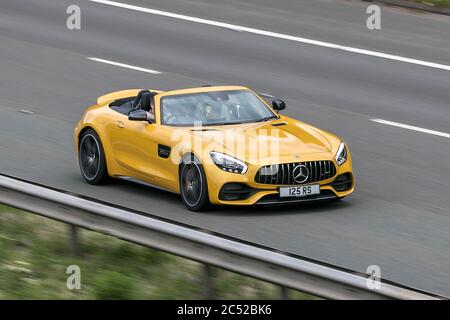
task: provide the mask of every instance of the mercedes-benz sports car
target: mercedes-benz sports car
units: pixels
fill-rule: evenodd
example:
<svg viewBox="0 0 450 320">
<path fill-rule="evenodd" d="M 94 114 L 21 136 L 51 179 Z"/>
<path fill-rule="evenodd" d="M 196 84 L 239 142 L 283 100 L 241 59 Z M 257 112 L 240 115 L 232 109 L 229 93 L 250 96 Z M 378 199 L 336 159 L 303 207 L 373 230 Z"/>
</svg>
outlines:
<svg viewBox="0 0 450 320">
<path fill-rule="evenodd" d="M 204 209 L 210 204 L 235 205 L 259 205 L 341 199 L 354 191 L 354 180 L 351 157 L 347 146 L 339 137 L 297 120 L 279 114 L 286 106 L 282 100 L 274 99 L 271 107 L 257 94 L 246 87 L 234 86 L 205 86 L 190 89 L 166 91 L 134 89 L 115 92 L 99 97 L 96 104 L 88 109 L 76 126 L 74 136 L 82 175 L 89 184 L 101 184 L 113 177 L 145 184 L 180 194 L 183 202 L 188 209 L 196 211 Z"/>
</svg>

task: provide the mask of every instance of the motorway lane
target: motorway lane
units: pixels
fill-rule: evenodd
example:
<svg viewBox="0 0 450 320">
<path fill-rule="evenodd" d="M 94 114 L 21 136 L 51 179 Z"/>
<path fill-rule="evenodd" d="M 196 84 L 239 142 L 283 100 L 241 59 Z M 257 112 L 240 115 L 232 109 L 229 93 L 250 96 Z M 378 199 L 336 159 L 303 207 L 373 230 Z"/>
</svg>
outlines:
<svg viewBox="0 0 450 320">
<path fill-rule="evenodd" d="M 304 0 L 300 1 L 284 0 L 273 1 L 269 0 L 229 0 L 225 1 L 217 0 L 129 0 L 125 3 L 166 11 L 266 30 L 324 41 L 400 55 L 408 57 L 413 54 L 414 58 L 434 61 L 448 64 L 450 57 L 449 17 L 440 15 L 379 4 L 382 10 L 381 29 L 375 31 L 367 29 L 366 24 L 367 15 L 366 11 L 367 7 L 374 3 L 350 0 Z"/>
<path fill-rule="evenodd" d="M 82 1 L 83 22 L 81 31 L 70 31 L 63 27 L 65 22 L 61 14 L 69 3 L 64 1 L 54 4 L 54 0 L 43 0 L 38 3 L 21 0 L 3 6 L 0 12 L 0 35 L 6 36 L 82 54 L 140 66 L 209 81 L 213 83 L 234 83 L 249 84 L 262 90 L 315 103 L 332 106 L 371 116 L 446 132 L 450 118 L 448 103 L 450 99 L 448 71 L 440 70 L 330 49 L 232 31 L 98 4 Z M 450 62 L 450 55 L 442 54 Z"/>
<path fill-rule="evenodd" d="M 52 186 L 145 211 L 210 230 L 363 272 L 369 264 L 379 264 L 385 278 L 450 296 L 450 280 L 447 275 L 450 264 L 450 204 L 449 139 L 371 123 L 368 119 L 378 117 L 448 132 L 449 77 L 448 72 L 276 40 L 152 16 L 93 5 L 83 6 L 86 30 L 70 32 L 64 29 L 65 7 L 69 3 L 44 0 L 38 4 L 19 1 L 0 7 L 0 171 Z M 80 178 L 71 141 L 72 128 L 84 108 L 102 93 L 128 87 L 156 86 L 165 89 L 210 83 L 244 83 L 258 90 L 284 96 L 289 104 L 286 113 L 343 136 L 352 148 L 358 182 L 357 191 L 353 196 L 339 204 L 299 207 L 282 207 L 248 211 L 224 208 L 208 213 L 192 213 L 185 210 L 177 196 L 152 189 L 120 182 L 104 187 L 87 186 Z M 94 56 L 163 71 L 163 75 L 152 75 L 88 61 L 85 56 Z M 35 111 L 32 115 L 20 113 L 21 108 Z"/>
</svg>

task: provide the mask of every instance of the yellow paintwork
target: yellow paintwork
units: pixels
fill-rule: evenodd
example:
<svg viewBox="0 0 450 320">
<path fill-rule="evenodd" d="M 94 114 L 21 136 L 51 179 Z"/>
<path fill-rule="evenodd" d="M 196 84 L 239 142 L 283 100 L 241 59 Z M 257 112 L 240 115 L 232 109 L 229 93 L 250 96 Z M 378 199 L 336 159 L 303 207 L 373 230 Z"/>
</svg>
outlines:
<svg viewBox="0 0 450 320">
<path fill-rule="evenodd" d="M 334 135 L 297 120 L 280 114 L 280 118 L 264 122 L 221 126 L 209 126 L 207 131 L 192 131 L 193 127 L 175 127 L 168 125 L 161 125 L 160 116 L 160 99 L 166 96 L 199 92 L 227 90 L 251 90 L 241 86 L 217 86 L 160 92 L 155 97 L 155 123 L 129 121 L 128 117 L 109 108 L 109 103 L 117 99 L 137 96 L 140 89 L 125 90 L 108 94 L 98 98 L 97 104 L 87 109 L 82 118 L 77 124 L 74 131 L 74 141 L 78 153 L 79 137 L 84 128 L 92 128 L 97 132 L 102 142 L 107 162 L 108 175 L 131 177 L 179 194 L 179 162 L 173 160 L 174 155 L 180 158 L 187 153 L 194 153 L 201 161 L 205 171 L 210 201 L 214 204 L 252 205 L 265 195 L 278 193 L 278 185 L 260 184 L 255 182 L 254 178 L 259 168 L 267 164 L 322 160 L 332 160 L 335 164 L 338 173 L 332 179 L 320 181 L 321 190 L 331 189 L 338 197 L 346 196 L 354 191 L 354 186 L 348 191 L 338 192 L 328 185 L 338 175 L 349 171 L 353 176 L 351 155 L 348 149 L 348 160 L 339 167 L 335 160 L 337 150 L 342 139 Z M 223 171 L 210 161 L 209 151 L 220 151 L 246 162 L 249 170 L 244 174 L 236 174 Z M 219 199 L 219 191 L 226 182 L 241 182 L 259 190 L 251 198 L 241 201 L 224 201 Z M 269 145 L 278 140 L 277 148 L 268 148 L 268 154 L 256 157 L 252 148 L 256 144 Z M 165 159 L 158 156 L 158 144 L 169 146 L 171 150 L 171 157 Z M 236 150 L 229 145 L 237 141 L 242 141 L 248 139 L 250 142 L 249 147 Z M 231 140 L 221 141 L 217 140 L 217 134 L 226 134 Z M 272 123 L 286 122 L 287 126 L 273 127 Z M 123 128 L 116 125 L 118 121 L 123 123 Z"/>
</svg>

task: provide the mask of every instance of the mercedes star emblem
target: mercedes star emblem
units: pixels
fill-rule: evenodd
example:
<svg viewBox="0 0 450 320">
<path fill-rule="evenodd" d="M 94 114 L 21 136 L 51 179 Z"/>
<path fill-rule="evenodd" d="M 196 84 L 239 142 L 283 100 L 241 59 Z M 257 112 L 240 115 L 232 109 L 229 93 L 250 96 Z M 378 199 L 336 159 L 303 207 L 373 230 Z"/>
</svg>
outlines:
<svg viewBox="0 0 450 320">
<path fill-rule="evenodd" d="M 294 181 L 300 184 L 305 182 L 308 179 L 309 175 L 309 169 L 304 165 L 299 165 L 295 167 L 293 171 L 293 177 Z"/>
</svg>

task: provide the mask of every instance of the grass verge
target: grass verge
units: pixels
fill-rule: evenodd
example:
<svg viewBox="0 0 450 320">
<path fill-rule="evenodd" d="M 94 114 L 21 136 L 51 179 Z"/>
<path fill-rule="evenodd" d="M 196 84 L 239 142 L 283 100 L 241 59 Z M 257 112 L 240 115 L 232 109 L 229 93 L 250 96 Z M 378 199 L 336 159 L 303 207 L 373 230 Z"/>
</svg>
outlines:
<svg viewBox="0 0 450 320">
<path fill-rule="evenodd" d="M 81 231 L 81 257 L 73 258 L 69 253 L 67 241 L 67 225 L 42 217 L 0 205 L 0 299 L 202 299 L 201 264 L 104 235 L 88 231 Z M 277 299 L 279 291 L 277 286 L 261 281 L 215 268 L 213 272 L 217 275 L 214 280 L 216 296 L 220 299 Z M 70 274 L 66 274 L 67 266 L 78 265 L 81 271 L 81 290 L 69 290 L 65 284 Z M 293 290 L 289 290 L 290 299 L 313 299 L 313 297 Z"/>
<path fill-rule="evenodd" d="M 450 8 L 450 0 L 408 0 L 406 1 L 412 2 L 426 4 L 430 4 L 434 6 L 439 7 Z"/>
</svg>

